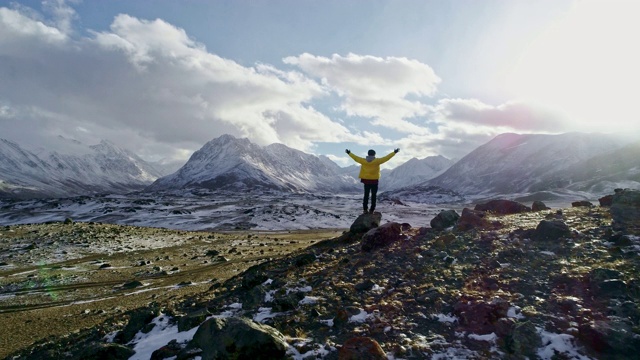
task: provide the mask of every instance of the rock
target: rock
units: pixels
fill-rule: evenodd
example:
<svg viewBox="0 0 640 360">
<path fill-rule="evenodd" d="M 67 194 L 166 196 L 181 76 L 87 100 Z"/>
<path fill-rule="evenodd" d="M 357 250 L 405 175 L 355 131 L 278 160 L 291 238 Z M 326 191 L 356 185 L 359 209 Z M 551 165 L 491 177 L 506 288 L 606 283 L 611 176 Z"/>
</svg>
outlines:
<svg viewBox="0 0 640 360">
<path fill-rule="evenodd" d="M 180 332 L 189 330 L 199 325 L 206 320 L 206 319 L 211 313 L 205 308 L 193 312 L 179 318 L 178 321 L 178 331 Z"/>
<path fill-rule="evenodd" d="M 513 328 L 512 332 L 505 336 L 503 342 L 503 347 L 508 354 L 513 355 L 522 356 L 528 358 L 537 358 L 536 350 L 543 345 L 540 337 L 534 324 L 529 321 L 525 322 L 516 324 Z"/>
<path fill-rule="evenodd" d="M 460 319 L 460 323 L 465 326 L 465 330 L 471 333 L 480 334 L 489 334 L 496 331 L 496 326 L 499 319 L 507 317 L 507 313 L 510 306 L 509 302 L 499 298 L 495 298 L 490 303 L 483 300 L 467 301 L 461 301 L 454 306 L 454 314 Z"/>
<path fill-rule="evenodd" d="M 372 251 L 389 245 L 402 239 L 400 223 L 392 222 L 383 225 L 377 228 L 372 229 L 362 236 L 361 250 L 365 252 Z"/>
<path fill-rule="evenodd" d="M 135 351 L 125 346 L 114 343 L 103 343 L 93 342 L 83 346 L 81 351 L 77 355 L 76 359 L 91 360 L 123 360 L 128 359 L 135 354 Z"/>
<path fill-rule="evenodd" d="M 201 359 L 205 360 L 222 359 L 253 359 L 260 360 L 285 359 L 287 346 L 284 336 L 274 328 L 267 325 L 256 323 L 249 319 L 237 317 L 231 317 L 222 319 L 212 318 L 204 322 L 197 330 L 188 348 L 198 348 L 202 349 Z"/>
<path fill-rule="evenodd" d="M 311 253 L 306 253 L 308 254 L 303 254 L 298 256 L 293 259 L 293 264 L 297 267 L 302 267 L 309 264 L 313 263 L 316 259 L 316 255 Z"/>
<path fill-rule="evenodd" d="M 530 212 L 531 208 L 521 203 L 509 200 L 493 200 L 483 204 L 477 204 L 473 210 L 479 211 L 483 211 L 490 212 L 496 214 L 502 215 L 515 214 L 526 212 Z"/>
<path fill-rule="evenodd" d="M 578 335 L 584 344 L 599 354 L 601 358 L 630 359 L 637 358 L 638 352 L 640 348 L 640 336 L 636 335 L 631 327 L 623 321 L 614 318 L 610 320 L 604 321 L 598 320 L 580 325 Z"/>
<path fill-rule="evenodd" d="M 70 225 L 68 224 L 72 224 L 75 222 L 70 218 L 65 218 L 64 223 L 65 224 Z"/>
<path fill-rule="evenodd" d="M 386 354 L 376 340 L 368 337 L 355 337 L 347 340 L 343 345 L 338 352 L 338 360 L 362 360 L 364 359 L 369 360 L 387 360 Z"/>
<path fill-rule="evenodd" d="M 264 283 L 268 278 L 263 271 L 264 266 L 261 264 L 250 267 L 243 275 L 242 280 L 242 287 L 246 289 L 250 289 L 257 285 Z"/>
<path fill-rule="evenodd" d="M 211 257 L 215 257 L 221 254 L 220 253 L 220 252 L 216 250 L 212 249 L 210 250 L 208 250 L 205 255 Z"/>
<path fill-rule="evenodd" d="M 133 280 L 122 285 L 122 288 L 125 289 L 131 289 L 139 287 L 144 285 L 139 281 L 135 280 Z"/>
<path fill-rule="evenodd" d="M 474 229 L 485 229 L 490 227 L 491 223 L 485 218 L 487 213 L 480 211 L 472 210 L 468 208 L 464 208 L 461 216 L 457 224 L 457 229 L 461 231 L 468 231 Z"/>
<path fill-rule="evenodd" d="M 136 334 L 152 321 L 155 317 L 159 315 L 159 310 L 154 307 L 150 308 L 142 308 L 134 310 L 130 312 L 130 318 L 127 324 L 124 329 L 117 334 L 114 341 L 121 344 L 125 344 L 132 340 Z"/>
<path fill-rule="evenodd" d="M 105 263 L 101 265 L 100 264 L 99 269 L 103 269 L 112 267 L 111 264 L 107 263 Z"/>
<path fill-rule="evenodd" d="M 545 241 L 556 240 L 562 238 L 571 237 L 571 230 L 563 221 L 559 220 L 542 220 L 538 225 L 532 235 L 532 239 L 539 241 Z"/>
<path fill-rule="evenodd" d="M 546 204 L 544 202 L 540 201 L 534 201 L 531 208 L 534 212 L 546 210 L 549 210 L 550 208 L 546 206 Z"/>
<path fill-rule="evenodd" d="M 364 282 L 356 284 L 354 287 L 357 291 L 368 291 L 372 289 L 375 284 L 374 282 L 368 279 L 364 281 Z"/>
<path fill-rule="evenodd" d="M 591 202 L 582 200 L 584 201 L 576 201 L 571 203 L 572 205 L 572 207 L 593 207 L 593 205 Z"/>
<path fill-rule="evenodd" d="M 149 360 L 162 360 L 168 358 L 176 358 L 182 349 L 182 347 L 177 342 L 177 340 L 173 339 L 166 345 L 154 351 L 153 352 Z"/>
<path fill-rule="evenodd" d="M 349 231 L 352 233 L 364 233 L 372 229 L 380 226 L 382 216 L 380 212 L 375 212 L 372 214 L 361 214 L 354 222 L 351 226 Z"/>
<path fill-rule="evenodd" d="M 613 195 L 612 204 L 610 210 L 614 227 L 618 229 L 640 230 L 640 191 L 625 189 L 625 190 L 617 192 Z"/>
<path fill-rule="evenodd" d="M 623 275 L 621 272 L 616 270 L 603 268 L 597 268 L 590 271 L 588 277 L 589 275 L 589 280 L 592 284 L 596 284 L 602 282 L 606 280 L 612 280 L 621 278 Z"/>
<path fill-rule="evenodd" d="M 606 196 L 599 198 L 599 203 L 601 207 L 609 207 L 612 205 L 613 199 L 613 195 L 606 195 Z"/>
<path fill-rule="evenodd" d="M 447 228 L 451 227 L 455 225 L 460 216 L 455 210 L 443 210 L 430 221 L 430 224 L 433 229 L 439 230 L 443 230 Z"/>
<path fill-rule="evenodd" d="M 599 283 L 596 288 L 598 294 L 604 296 L 612 298 L 619 297 L 623 297 L 628 294 L 627 285 L 624 281 L 617 279 L 612 279 L 610 280 L 606 280 Z"/>
</svg>

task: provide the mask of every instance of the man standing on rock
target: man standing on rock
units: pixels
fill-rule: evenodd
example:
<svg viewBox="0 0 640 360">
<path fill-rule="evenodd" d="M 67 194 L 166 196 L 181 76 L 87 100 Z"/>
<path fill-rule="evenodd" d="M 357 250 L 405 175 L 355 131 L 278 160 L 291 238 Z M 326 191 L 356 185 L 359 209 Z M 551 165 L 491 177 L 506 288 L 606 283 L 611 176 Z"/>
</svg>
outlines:
<svg viewBox="0 0 640 360">
<path fill-rule="evenodd" d="M 359 177 L 364 185 L 364 192 L 363 207 L 364 213 L 373 213 L 376 206 L 376 199 L 378 188 L 378 184 L 380 176 L 380 165 L 391 159 L 395 154 L 399 152 L 399 148 L 396 148 L 393 152 L 381 158 L 375 158 L 376 151 L 369 149 L 367 158 L 362 158 L 351 153 L 349 149 L 344 150 L 350 157 L 361 165 Z M 371 193 L 371 206 L 367 212 L 367 210 L 369 197 Z"/>
</svg>

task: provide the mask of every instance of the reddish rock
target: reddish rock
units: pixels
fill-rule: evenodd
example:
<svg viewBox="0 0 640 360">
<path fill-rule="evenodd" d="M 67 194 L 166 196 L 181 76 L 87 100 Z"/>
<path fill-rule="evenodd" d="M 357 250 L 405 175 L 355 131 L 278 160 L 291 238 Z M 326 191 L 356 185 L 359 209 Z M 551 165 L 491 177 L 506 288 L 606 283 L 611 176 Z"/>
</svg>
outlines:
<svg viewBox="0 0 640 360">
<path fill-rule="evenodd" d="M 338 354 L 338 360 L 387 360 L 387 356 L 376 340 L 366 337 L 356 337 L 347 340 L 339 351 Z"/>
<path fill-rule="evenodd" d="M 366 252 L 375 250 L 389 245 L 402 239 L 401 230 L 401 225 L 395 222 L 391 222 L 370 230 L 362 236 L 361 250 Z"/>
<path fill-rule="evenodd" d="M 486 219 L 486 212 L 480 211 L 472 210 L 468 208 L 464 208 L 461 216 L 458 220 L 457 226 L 458 230 L 465 231 L 476 229 L 482 229 L 490 227 L 491 223 Z"/>
<path fill-rule="evenodd" d="M 515 214 L 526 212 L 530 212 L 531 208 L 521 203 L 509 200 L 493 200 L 483 204 L 477 204 L 473 210 L 490 212 L 496 214 L 502 215 Z"/>
<path fill-rule="evenodd" d="M 488 334 L 494 332 L 499 332 L 498 329 L 503 327 L 499 320 L 507 317 L 507 313 L 510 306 L 509 302 L 503 299 L 495 298 L 490 302 L 486 302 L 482 300 L 472 301 L 461 301 L 454 306 L 454 313 L 459 319 L 461 325 L 464 325 L 466 331 L 477 334 Z"/>
<path fill-rule="evenodd" d="M 605 207 L 609 207 L 612 205 L 613 199 L 613 195 L 607 195 L 598 199 L 599 201 L 600 206 Z"/>
<path fill-rule="evenodd" d="M 572 202 L 572 207 L 592 207 L 593 205 L 591 202 L 582 200 L 584 201 L 578 201 Z"/>
<path fill-rule="evenodd" d="M 541 201 L 534 201 L 532 205 L 532 211 L 537 212 L 537 211 L 548 210 L 551 208 L 547 207 L 545 203 Z"/>
</svg>

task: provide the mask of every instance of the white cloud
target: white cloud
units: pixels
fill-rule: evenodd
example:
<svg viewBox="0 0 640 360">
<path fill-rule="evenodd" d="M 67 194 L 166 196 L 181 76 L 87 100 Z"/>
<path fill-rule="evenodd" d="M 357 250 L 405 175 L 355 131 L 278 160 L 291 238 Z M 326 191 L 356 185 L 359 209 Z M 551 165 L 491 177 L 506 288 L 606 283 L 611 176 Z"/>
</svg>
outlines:
<svg viewBox="0 0 640 360">
<path fill-rule="evenodd" d="M 305 53 L 296 57 L 288 57 L 282 60 L 287 64 L 295 65 L 310 75 L 321 79 L 321 81 L 339 94 L 343 99 L 340 109 L 350 116 L 359 116 L 373 119 L 372 124 L 387 127 L 404 133 L 427 133 L 426 129 L 410 122 L 407 119 L 425 115 L 428 111 L 428 106 L 419 100 L 412 100 L 411 97 L 418 98 L 433 96 L 440 80 L 431 67 L 418 61 L 405 58 L 393 57 L 384 58 L 351 54 L 344 57 L 336 54 L 329 58 Z"/>
<path fill-rule="evenodd" d="M 207 141 L 225 133 L 249 138 L 260 144 L 279 142 L 307 151 L 318 141 L 331 142 L 350 141 L 364 144 L 372 136 L 364 132 L 354 132 L 318 111 L 311 105 L 312 101 L 327 94 L 326 87 L 298 72 L 280 70 L 265 64 L 246 67 L 207 51 L 205 46 L 194 41 L 184 31 L 162 20 L 146 21 L 127 15 L 117 15 L 108 31 L 93 32 L 91 37 L 71 39 L 65 35 L 76 13 L 65 8 L 64 2 L 53 2 L 51 6 L 60 11 L 56 21 L 63 29 L 49 26 L 22 11 L 0 8 L 0 56 L 4 57 L 0 70 L 0 78 L 7 80 L 0 89 L 0 102 L 12 104 L 15 116 L 23 120 L 11 123 L 23 129 L 13 129 L 12 134 L 28 134 L 44 138 L 55 135 L 77 136 L 82 142 L 109 136 L 110 140 L 142 154 L 149 148 L 160 150 L 180 149 L 164 154 L 169 157 L 184 153 L 184 148 L 195 150 Z M 19 42 L 31 44 L 26 47 Z"/>
</svg>

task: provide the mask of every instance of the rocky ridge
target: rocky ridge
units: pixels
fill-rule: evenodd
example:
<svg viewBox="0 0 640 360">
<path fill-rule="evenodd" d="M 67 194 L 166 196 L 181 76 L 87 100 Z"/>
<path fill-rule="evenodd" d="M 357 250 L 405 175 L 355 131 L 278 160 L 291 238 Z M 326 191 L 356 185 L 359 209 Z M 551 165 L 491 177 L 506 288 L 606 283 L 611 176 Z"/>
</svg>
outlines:
<svg viewBox="0 0 640 360">
<path fill-rule="evenodd" d="M 640 346 L 640 282 L 638 278 L 640 243 L 639 217 L 640 193 L 636 191 L 618 191 L 610 199 L 611 206 L 576 206 L 571 208 L 534 211 L 503 202 L 483 210 L 466 208 L 461 216 L 443 215 L 435 227 L 422 227 L 398 223 L 380 224 L 382 214 L 364 214 L 340 237 L 323 241 L 288 257 L 254 266 L 219 286 L 171 309 L 158 304 L 130 313 L 125 328 L 112 323 L 40 345 L 16 355 L 14 359 L 53 358 L 65 352 L 69 358 L 78 358 L 92 348 L 94 358 L 116 353 L 112 358 L 127 358 L 155 333 L 153 329 L 175 327 L 181 331 L 153 351 L 151 358 L 204 359 L 223 358 L 253 354 L 255 344 L 233 345 L 234 341 L 218 344 L 215 338 L 240 339 L 254 332 L 267 335 L 254 336 L 269 344 L 269 358 L 324 359 L 451 358 L 482 359 L 494 358 L 591 359 L 605 358 L 634 359 Z M 246 332 L 232 334 L 225 322 L 248 323 Z M 505 214 L 501 209 L 516 209 Z"/>
</svg>

